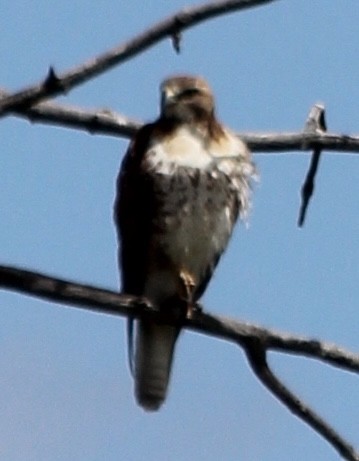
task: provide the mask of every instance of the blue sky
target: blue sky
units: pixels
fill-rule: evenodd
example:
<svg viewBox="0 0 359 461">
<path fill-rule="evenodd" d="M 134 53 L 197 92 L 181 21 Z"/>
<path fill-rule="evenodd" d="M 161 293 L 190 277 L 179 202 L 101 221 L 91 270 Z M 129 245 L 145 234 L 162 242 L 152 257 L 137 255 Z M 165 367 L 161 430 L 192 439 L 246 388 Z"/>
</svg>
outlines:
<svg viewBox="0 0 359 461">
<path fill-rule="evenodd" d="M 315 459 L 319 461 L 340 459 L 330 446 L 277 402 L 252 375 L 242 351 L 229 344 L 186 331 L 178 345 L 169 398 L 158 414 L 145 414 L 135 405 L 125 351 L 124 320 L 65 307 L 1 291 L 0 364 L 0 458 L 12 461 L 181 460 L 189 459 L 258 461 Z M 176 71 L 204 75 L 215 90 L 219 119 L 237 131 L 301 131 L 311 105 L 321 100 L 326 106 L 328 130 L 350 134 L 359 132 L 358 2 L 334 0 L 284 1 L 215 19 L 183 33 L 182 53 L 177 57 L 168 40 L 74 91 L 60 100 L 90 108 L 109 108 L 142 120 L 152 120 L 158 113 L 158 82 Z M 359 245 L 359 164 L 355 155 L 324 154 L 305 228 L 296 228 L 300 189 L 309 162 L 308 154 L 292 153 L 285 155 L 255 154 L 262 181 L 256 188 L 249 229 L 239 226 L 203 300 L 207 310 L 283 330 L 321 338 L 358 351 Z M 2 263 L 26 267 L 62 277 L 113 289 L 119 288 L 112 209 L 115 179 L 128 140 L 99 136 L 7 118 L 0 121 L 0 246 Z M 117 44 L 186 5 L 183 1 L 117 1 L 27 2 L 14 0 L 1 7 L 0 86 L 14 90 L 43 78 L 50 64 L 61 72 Z M 307 359 L 271 353 L 271 363 L 282 379 L 354 444 L 359 447 L 358 377 Z"/>
</svg>

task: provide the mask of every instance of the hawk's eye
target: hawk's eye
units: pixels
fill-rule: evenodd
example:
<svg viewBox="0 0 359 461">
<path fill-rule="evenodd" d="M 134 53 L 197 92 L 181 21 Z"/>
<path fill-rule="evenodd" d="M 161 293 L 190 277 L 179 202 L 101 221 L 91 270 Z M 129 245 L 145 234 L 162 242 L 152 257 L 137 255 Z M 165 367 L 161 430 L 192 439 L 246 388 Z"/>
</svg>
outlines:
<svg viewBox="0 0 359 461">
<path fill-rule="evenodd" d="M 191 97 L 196 95 L 200 93 L 200 90 L 196 88 L 188 88 L 181 93 L 181 97 Z"/>
</svg>

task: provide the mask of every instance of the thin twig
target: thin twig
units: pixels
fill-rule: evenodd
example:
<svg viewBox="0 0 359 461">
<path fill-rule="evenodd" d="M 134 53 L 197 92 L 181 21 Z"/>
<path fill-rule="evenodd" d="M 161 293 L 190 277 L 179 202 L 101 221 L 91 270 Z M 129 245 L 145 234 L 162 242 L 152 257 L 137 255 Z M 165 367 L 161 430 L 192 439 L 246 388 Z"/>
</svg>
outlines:
<svg viewBox="0 0 359 461">
<path fill-rule="evenodd" d="M 322 149 L 319 147 L 315 147 L 313 151 L 309 168 L 303 185 L 301 191 L 302 201 L 299 214 L 298 225 L 301 228 L 304 224 L 308 205 L 314 191 L 315 185 L 315 178 L 318 168 Z M 310 133 L 317 133 L 321 134 L 327 131 L 325 119 L 325 111 L 324 106 L 320 104 L 316 104 L 311 108 L 305 127 L 305 132 Z"/>
<path fill-rule="evenodd" d="M 351 461 L 359 461 L 359 453 L 341 436 L 322 418 L 298 397 L 287 388 L 275 375 L 271 370 L 267 362 L 265 349 L 257 342 L 247 343 L 245 349 L 249 363 L 254 373 L 267 389 L 281 401 L 291 412 L 297 416 L 319 434 L 345 459 Z"/>
<path fill-rule="evenodd" d="M 47 98 L 68 92 L 75 87 L 140 53 L 166 37 L 172 37 L 180 32 L 196 25 L 204 21 L 220 15 L 251 8 L 262 5 L 271 3 L 277 0 L 223 0 L 208 2 L 198 6 L 184 9 L 157 24 L 130 40 L 62 74 L 57 74 L 53 68 L 50 69 L 45 79 L 39 83 L 12 94 L 0 100 L 0 117 L 13 110 L 30 106 Z"/>
</svg>

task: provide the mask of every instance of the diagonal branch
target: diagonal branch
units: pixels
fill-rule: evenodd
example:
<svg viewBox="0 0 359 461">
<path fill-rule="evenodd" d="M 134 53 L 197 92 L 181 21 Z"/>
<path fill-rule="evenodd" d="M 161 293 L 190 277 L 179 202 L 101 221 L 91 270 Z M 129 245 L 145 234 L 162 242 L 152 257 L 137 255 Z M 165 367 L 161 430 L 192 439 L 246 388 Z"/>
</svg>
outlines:
<svg viewBox="0 0 359 461">
<path fill-rule="evenodd" d="M 85 131 L 91 134 L 111 135 L 113 136 L 131 138 L 138 130 L 142 126 L 141 122 L 107 109 L 86 110 L 80 107 L 50 102 L 43 102 L 34 105 L 28 108 L 16 108 L 8 114 L 29 120 L 32 123 L 37 122 L 45 124 L 64 126 L 68 128 Z M 10 94 L 7 90 L 0 89 L 0 98 Z"/>
<path fill-rule="evenodd" d="M 355 451 L 354 447 L 347 442 L 321 417 L 298 397 L 289 390 L 275 375 L 271 370 L 267 362 L 265 349 L 257 342 L 248 342 L 245 349 L 249 363 L 254 373 L 266 388 L 274 395 L 294 414 L 311 427 L 333 446 L 344 459 L 351 461 L 359 461 L 359 453 Z"/>
<path fill-rule="evenodd" d="M 64 73 L 57 75 L 52 67 L 45 79 L 39 83 L 7 96 L 0 100 L 0 117 L 13 110 L 30 106 L 47 98 L 62 94 L 117 65 L 138 54 L 166 37 L 172 37 L 177 35 L 181 32 L 202 22 L 220 15 L 251 8 L 270 3 L 277 0 L 223 0 L 208 2 L 198 6 L 185 9 L 162 21 L 130 40 Z"/>
</svg>

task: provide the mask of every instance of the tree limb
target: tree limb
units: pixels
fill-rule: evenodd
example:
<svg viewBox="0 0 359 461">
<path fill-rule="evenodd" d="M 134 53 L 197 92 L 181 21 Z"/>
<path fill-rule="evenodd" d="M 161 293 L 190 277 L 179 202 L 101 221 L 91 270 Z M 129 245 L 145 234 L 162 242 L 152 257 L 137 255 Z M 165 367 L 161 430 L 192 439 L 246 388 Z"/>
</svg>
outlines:
<svg viewBox="0 0 359 461">
<path fill-rule="evenodd" d="M 11 290 L 55 302 L 106 314 L 146 318 L 173 324 L 180 322 L 182 326 L 195 331 L 230 341 L 240 345 L 245 351 L 253 371 L 263 384 L 292 412 L 298 416 L 324 438 L 346 459 L 352 461 L 359 461 L 359 455 L 350 444 L 345 441 L 341 436 L 308 406 L 286 388 L 270 370 L 266 360 L 266 351 L 272 350 L 301 355 L 320 360 L 349 371 L 359 373 L 359 355 L 350 352 L 331 344 L 284 333 L 276 332 L 259 326 L 211 315 L 198 310 L 194 311 L 190 319 L 167 318 L 146 300 L 132 296 L 51 277 L 35 272 L 1 265 L 0 270 L 0 288 Z"/>
<path fill-rule="evenodd" d="M 0 288 L 18 292 L 37 297 L 54 302 L 73 306 L 105 314 L 117 315 L 130 317 L 149 316 L 152 320 L 163 321 L 163 314 L 158 312 L 147 300 L 132 296 L 52 277 L 39 273 L 18 268 L 0 265 Z M 295 335 L 275 331 L 251 324 L 221 317 L 195 310 L 191 319 L 181 320 L 185 328 L 226 340 L 245 346 L 250 341 L 260 341 L 261 346 L 266 349 L 310 357 L 352 372 L 359 373 L 359 354 L 355 354 L 336 345 Z M 173 323 L 179 322 L 178 318 L 166 318 L 166 322 Z"/>
<path fill-rule="evenodd" d="M 57 74 L 51 66 L 45 79 L 39 83 L 9 95 L 0 100 L 0 117 L 18 108 L 26 108 L 47 98 L 66 93 L 77 86 L 121 63 L 143 51 L 166 37 L 174 37 L 182 31 L 214 17 L 236 11 L 247 9 L 273 2 L 277 0 L 223 0 L 208 2 L 198 6 L 184 9 L 156 24 L 144 32 L 115 48 L 95 57 L 80 65 L 61 74 Z"/>
<path fill-rule="evenodd" d="M 131 138 L 138 130 L 142 126 L 141 122 L 107 109 L 86 110 L 80 107 L 50 102 L 43 102 L 34 105 L 28 108 L 17 108 L 8 113 L 28 120 L 32 123 L 37 122 L 46 124 L 63 126 L 68 128 L 85 131 L 91 134 L 111 135 L 113 136 Z M 10 93 L 0 88 L 0 99 Z"/>
<path fill-rule="evenodd" d="M 276 376 L 268 366 L 265 349 L 257 342 L 248 342 L 245 349 L 249 363 L 254 373 L 266 388 L 274 395 L 292 412 L 319 434 L 332 445 L 343 458 L 350 461 L 359 461 L 359 453 L 355 451 L 354 447 L 347 442 L 322 418 L 317 414 L 306 404 L 298 397 L 289 390 Z"/>
<path fill-rule="evenodd" d="M 130 138 L 134 136 L 143 123 L 107 109 L 93 110 L 86 110 L 82 108 L 49 102 L 43 102 L 28 108 L 17 108 L 12 110 L 10 114 L 36 122 L 64 126 L 68 128 L 80 129 L 92 134 L 107 135 Z M 281 133 L 237 133 L 245 141 L 253 152 L 266 153 L 281 153 L 291 151 L 308 151 L 318 149 L 334 152 L 359 153 L 359 136 L 333 133 L 327 133 L 322 131 L 310 132 L 304 130 L 303 132 Z M 0 88 L 0 96 L 9 93 Z"/>
</svg>

